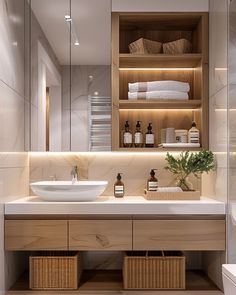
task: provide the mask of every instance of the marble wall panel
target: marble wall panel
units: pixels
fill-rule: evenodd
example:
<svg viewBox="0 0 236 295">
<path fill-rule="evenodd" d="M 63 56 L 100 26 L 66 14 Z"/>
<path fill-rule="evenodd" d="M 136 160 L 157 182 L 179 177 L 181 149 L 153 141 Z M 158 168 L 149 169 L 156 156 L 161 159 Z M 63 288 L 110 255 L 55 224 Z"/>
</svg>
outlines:
<svg viewBox="0 0 236 295">
<path fill-rule="evenodd" d="M 227 0 L 210 0 L 210 5 L 209 16 L 210 20 L 209 25 L 209 49 L 210 53 L 209 56 L 210 62 L 209 75 L 210 81 L 209 79 L 210 87 L 210 96 L 214 94 L 225 86 L 227 85 L 227 24 L 228 20 L 227 9 Z"/>
<path fill-rule="evenodd" d="M 24 31 L 24 0 L 0 0 L 0 34 L 1 38 L 0 49 L 0 79 L 20 95 L 24 98 Z"/>
<path fill-rule="evenodd" d="M 236 263 L 236 223 L 235 214 L 236 210 L 235 206 L 236 178 L 235 160 L 236 150 L 236 118 L 235 114 L 236 98 L 236 49 L 236 23 L 235 19 L 236 13 L 236 1 L 230 1 L 229 8 L 229 29 L 228 52 L 228 74 L 229 84 L 228 88 L 229 98 L 229 155 L 229 168 L 228 191 L 228 206 L 229 210 L 228 225 L 228 263 Z"/>
<path fill-rule="evenodd" d="M 0 112 L 0 152 L 24 151 L 24 106 L 25 102 L 23 97 L 22 97 L 16 92 L 11 88 L 1 81 L 0 82 L 0 107 L 1 105 Z"/>
<path fill-rule="evenodd" d="M 4 202 L 28 195 L 29 169 L 28 154 L 24 152 L 26 140 L 28 142 L 28 136 L 27 131 L 30 126 L 26 124 L 27 120 L 25 116 L 29 96 L 29 92 L 26 96 L 25 72 L 26 66 L 25 60 L 26 46 L 26 31 L 25 14 L 26 0 L 0 0 L 0 33 L 1 37 L 0 52 L 0 262 L 0 295 L 4 294 L 7 289 L 17 278 L 22 269 L 21 259 L 19 255 L 4 252 Z"/>
<path fill-rule="evenodd" d="M 165 165 L 165 154 L 139 154 L 129 153 L 125 154 L 117 153 L 60 153 L 44 154 L 30 153 L 30 181 L 49 180 L 51 176 L 56 175 L 57 179 L 62 180 L 69 180 L 71 177 L 70 173 L 72 166 L 77 165 L 79 177 L 80 179 L 99 180 L 108 180 L 108 185 L 103 195 L 113 195 L 113 188 L 116 178 L 118 172 L 122 172 L 125 185 L 125 195 L 142 195 L 151 169 L 157 167 L 157 171 L 156 175 L 159 181 L 160 186 L 174 185 L 175 181 L 173 176 L 169 172 L 164 169 Z M 190 179 L 196 189 L 201 189 L 201 181 L 192 177 Z"/>
</svg>

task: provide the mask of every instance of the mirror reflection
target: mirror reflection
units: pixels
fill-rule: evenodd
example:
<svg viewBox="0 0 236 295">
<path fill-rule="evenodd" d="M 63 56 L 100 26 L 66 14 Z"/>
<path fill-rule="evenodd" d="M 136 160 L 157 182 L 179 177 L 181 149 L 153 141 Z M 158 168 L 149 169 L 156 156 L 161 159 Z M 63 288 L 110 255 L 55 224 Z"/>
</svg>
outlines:
<svg viewBox="0 0 236 295">
<path fill-rule="evenodd" d="M 31 47 L 31 151 L 111 151 L 111 92 L 110 69 L 111 13 L 110 0 L 99 0 L 99 7 L 96 0 L 31 0 L 30 32 Z"/>
</svg>

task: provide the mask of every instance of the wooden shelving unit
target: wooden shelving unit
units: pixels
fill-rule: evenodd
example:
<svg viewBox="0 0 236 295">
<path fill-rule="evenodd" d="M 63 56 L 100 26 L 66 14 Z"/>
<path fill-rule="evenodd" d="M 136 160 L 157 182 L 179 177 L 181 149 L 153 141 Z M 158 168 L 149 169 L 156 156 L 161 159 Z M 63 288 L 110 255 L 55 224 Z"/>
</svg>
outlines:
<svg viewBox="0 0 236 295">
<path fill-rule="evenodd" d="M 152 54 L 146 55 L 139 55 L 123 54 L 119 54 L 120 69 L 121 68 L 154 68 L 158 67 L 171 68 L 193 68 L 197 67 L 202 58 L 202 54 L 188 54 L 168 55 L 164 54 L 150 55 Z"/>
<path fill-rule="evenodd" d="M 169 101 L 163 100 L 136 100 L 138 101 L 124 99 L 123 100 L 119 100 L 119 109 L 170 109 L 180 109 L 178 108 L 185 109 L 193 109 L 200 108 L 201 106 L 201 100 L 196 100 L 198 99 L 184 101 L 168 100 Z"/>
<path fill-rule="evenodd" d="M 209 131 L 208 122 L 208 13 L 112 13 L 112 99 L 113 103 L 112 114 L 112 151 L 165 151 L 165 149 L 157 148 L 160 143 L 160 132 L 162 128 L 171 127 L 178 129 L 189 129 L 193 120 L 196 122 L 201 135 L 201 149 L 191 149 L 192 150 L 208 149 L 208 135 Z M 175 80 L 190 83 L 189 101 L 176 100 L 128 100 L 128 83 L 154 81 L 157 80 Z M 131 43 L 141 37 L 165 43 L 176 40 L 180 38 L 187 38 L 192 44 L 193 48 L 192 53 L 186 54 L 167 55 L 162 53 L 158 54 L 143 55 L 139 54 L 135 55 L 129 53 L 128 46 Z M 124 122 L 128 119 L 132 131 L 134 131 L 137 119 L 142 121 L 142 132 L 145 133 L 148 123 L 152 122 L 156 139 L 155 148 L 151 149 L 144 148 L 138 149 L 134 148 L 124 149 L 122 141 L 122 133 L 124 129 Z"/>
</svg>

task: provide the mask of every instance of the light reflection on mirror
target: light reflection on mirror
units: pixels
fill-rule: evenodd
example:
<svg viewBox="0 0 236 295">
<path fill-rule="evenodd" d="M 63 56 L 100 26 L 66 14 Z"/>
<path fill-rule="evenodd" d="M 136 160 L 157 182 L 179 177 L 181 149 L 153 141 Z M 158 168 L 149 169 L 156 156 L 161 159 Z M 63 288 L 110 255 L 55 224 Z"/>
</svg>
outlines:
<svg viewBox="0 0 236 295">
<path fill-rule="evenodd" d="M 76 151 L 80 152 L 95 151 L 111 151 L 111 116 L 110 61 L 111 26 L 111 0 L 99 0 L 99 6 L 96 0 L 31 0 L 30 32 L 31 56 L 31 151 Z"/>
</svg>

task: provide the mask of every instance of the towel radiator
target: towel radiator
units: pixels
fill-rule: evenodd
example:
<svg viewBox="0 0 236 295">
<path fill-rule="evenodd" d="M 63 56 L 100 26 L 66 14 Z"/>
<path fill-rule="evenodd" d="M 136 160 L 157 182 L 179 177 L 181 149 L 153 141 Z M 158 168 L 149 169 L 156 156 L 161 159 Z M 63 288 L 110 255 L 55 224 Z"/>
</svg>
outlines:
<svg viewBox="0 0 236 295">
<path fill-rule="evenodd" d="M 89 96 L 89 119 L 90 133 L 89 140 L 90 138 L 89 147 L 89 151 L 111 151 L 111 124 L 112 120 L 111 111 L 111 98 L 109 97 Z"/>
</svg>

